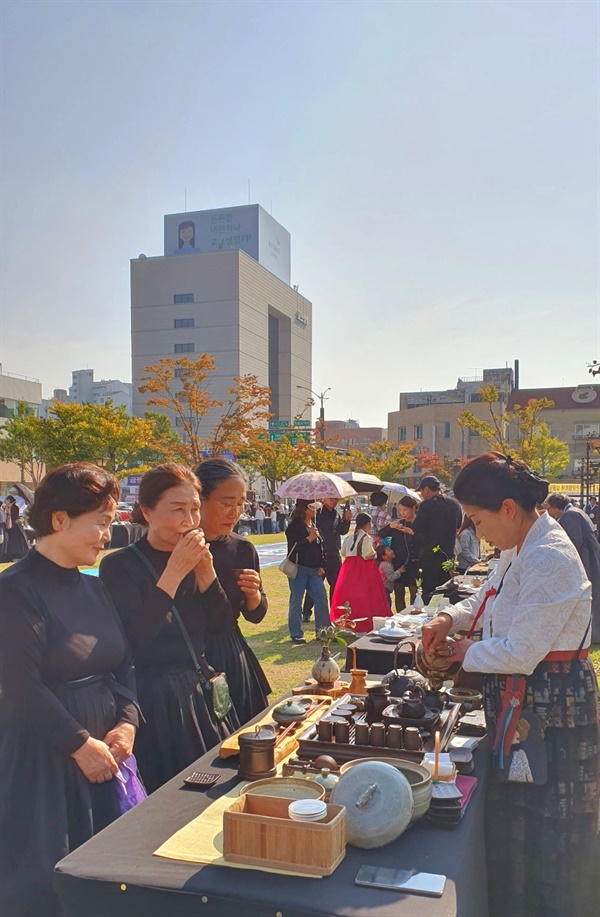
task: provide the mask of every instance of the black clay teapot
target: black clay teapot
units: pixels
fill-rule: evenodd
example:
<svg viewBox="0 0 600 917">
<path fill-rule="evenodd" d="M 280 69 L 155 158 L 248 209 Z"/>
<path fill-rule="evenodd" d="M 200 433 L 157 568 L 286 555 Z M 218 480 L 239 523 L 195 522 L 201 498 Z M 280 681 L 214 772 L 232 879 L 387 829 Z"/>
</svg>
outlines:
<svg viewBox="0 0 600 917">
<path fill-rule="evenodd" d="M 393 697 L 402 697 L 405 691 L 409 691 L 416 687 L 426 688 L 427 684 L 425 677 L 415 668 L 403 667 L 398 667 L 397 661 L 400 647 L 408 644 L 411 648 L 414 660 L 415 645 L 407 642 L 401 643 L 396 646 L 394 653 L 394 670 L 382 678 L 382 683 L 388 687 Z"/>
<path fill-rule="evenodd" d="M 411 689 L 405 691 L 398 706 L 400 715 L 406 718 L 422 719 L 425 715 L 427 710 L 425 703 L 426 694 L 422 687 L 416 686 Z"/>
</svg>

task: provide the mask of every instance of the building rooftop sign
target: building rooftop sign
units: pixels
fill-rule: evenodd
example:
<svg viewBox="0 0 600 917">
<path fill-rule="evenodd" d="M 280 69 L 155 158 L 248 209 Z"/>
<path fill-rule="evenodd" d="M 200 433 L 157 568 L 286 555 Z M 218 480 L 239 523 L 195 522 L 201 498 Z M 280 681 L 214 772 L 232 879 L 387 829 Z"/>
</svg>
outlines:
<svg viewBox="0 0 600 917">
<path fill-rule="evenodd" d="M 291 277 L 290 233 L 258 204 L 235 207 L 164 215 L 164 255 L 182 255 L 241 249 L 289 286 Z"/>
</svg>

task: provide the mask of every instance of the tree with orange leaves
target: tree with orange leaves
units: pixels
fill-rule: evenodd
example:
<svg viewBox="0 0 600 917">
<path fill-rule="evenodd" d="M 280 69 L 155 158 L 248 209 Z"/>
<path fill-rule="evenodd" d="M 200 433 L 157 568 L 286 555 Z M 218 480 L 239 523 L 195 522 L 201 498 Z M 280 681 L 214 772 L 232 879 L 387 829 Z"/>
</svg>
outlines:
<svg viewBox="0 0 600 917">
<path fill-rule="evenodd" d="M 215 359 L 211 354 L 205 353 L 195 358 L 163 358 L 156 364 L 146 367 L 139 390 L 144 394 L 149 394 L 147 405 L 173 412 L 178 420 L 178 427 L 182 434 L 182 458 L 191 466 L 199 465 L 207 453 L 213 456 L 228 450 L 237 455 L 249 447 L 265 430 L 269 418 L 270 388 L 260 384 L 256 375 L 250 374 L 232 379 L 234 384 L 229 390 L 229 399 L 225 404 L 213 396 L 209 389 L 209 377 L 216 369 Z M 208 437 L 202 437 L 200 431 L 209 414 L 222 407 L 226 407 Z"/>
<path fill-rule="evenodd" d="M 429 449 L 423 448 L 416 457 L 416 465 L 422 477 L 423 476 L 429 474 L 437 476 L 443 483 L 449 486 L 453 483 L 459 471 L 467 461 L 463 456 L 458 456 L 455 460 L 445 456 L 443 457 L 436 453 L 431 453 Z"/>
</svg>

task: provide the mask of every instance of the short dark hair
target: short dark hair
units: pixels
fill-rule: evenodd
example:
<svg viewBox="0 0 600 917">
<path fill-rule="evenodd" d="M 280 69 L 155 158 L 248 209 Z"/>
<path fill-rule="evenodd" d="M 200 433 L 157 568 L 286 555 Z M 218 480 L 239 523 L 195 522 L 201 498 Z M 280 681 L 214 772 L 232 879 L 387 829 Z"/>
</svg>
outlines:
<svg viewBox="0 0 600 917">
<path fill-rule="evenodd" d="M 147 525 L 142 509 L 144 507 L 151 509 L 155 507 L 165 491 L 171 488 L 185 484 L 190 484 L 201 496 L 202 490 L 197 477 L 188 467 L 175 463 L 166 463 L 157 466 L 144 474 L 139 485 L 138 500 L 132 511 L 131 521 L 138 524 Z"/>
<path fill-rule="evenodd" d="M 563 493 L 553 493 L 548 496 L 545 501 L 546 505 L 557 509 L 564 510 L 566 506 L 570 504 L 571 500 Z"/>
<path fill-rule="evenodd" d="M 419 501 L 415 498 L 408 494 L 403 495 L 398 502 L 401 505 L 405 507 L 412 508 L 418 507 Z"/>
<path fill-rule="evenodd" d="M 463 466 L 454 484 L 454 495 L 460 503 L 498 512 L 505 499 L 512 499 L 526 511 L 532 511 L 537 504 L 546 500 L 549 487 L 548 482 L 543 479 L 523 462 L 497 452 L 489 452 L 476 457 Z"/>
<path fill-rule="evenodd" d="M 38 538 L 54 534 L 51 517 L 54 512 L 64 511 L 72 519 L 101 508 L 111 500 L 117 503 L 120 493 L 120 485 L 112 474 L 91 463 L 79 462 L 64 465 L 54 469 L 46 475 L 36 490 L 29 517 L 30 524 Z"/>
<path fill-rule="evenodd" d="M 302 519 L 304 522 L 305 513 L 309 506 L 310 502 L 309 500 L 301 499 L 297 499 L 290 516 L 290 522 L 294 521 L 297 519 Z"/>
<path fill-rule="evenodd" d="M 388 495 L 381 491 L 376 491 L 371 494 L 370 501 L 371 505 L 377 507 L 385 505 L 388 500 Z"/>
<path fill-rule="evenodd" d="M 241 479 L 245 488 L 246 483 L 245 478 L 241 469 L 238 465 L 231 461 L 220 458 L 208 459 L 199 464 L 196 469 L 195 473 L 201 485 L 203 497 L 208 497 L 219 484 L 233 477 L 237 477 Z"/>
</svg>

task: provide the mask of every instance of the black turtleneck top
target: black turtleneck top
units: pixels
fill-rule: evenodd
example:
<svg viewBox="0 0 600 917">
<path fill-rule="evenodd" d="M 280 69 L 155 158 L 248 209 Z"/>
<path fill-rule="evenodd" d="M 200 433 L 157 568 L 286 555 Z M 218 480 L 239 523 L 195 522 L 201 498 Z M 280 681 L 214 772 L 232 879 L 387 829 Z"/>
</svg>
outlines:
<svg viewBox="0 0 600 917">
<path fill-rule="evenodd" d="M 203 594 L 198 591 L 193 573 L 188 574 L 182 581 L 173 599 L 158 586 L 130 546 L 110 554 L 103 559 L 100 566 L 100 578 L 109 591 L 120 615 L 133 652 L 137 675 L 140 679 L 146 670 L 166 671 L 188 668 L 192 665 L 190 654 L 178 624 L 171 610 L 174 603 L 180 614 L 198 657 L 205 652 L 205 633 L 225 631 L 234 625 L 236 617 L 229 600 L 217 578 Z M 136 542 L 136 546 L 151 563 L 158 577 L 163 574 L 171 553 L 153 549 L 145 537 Z"/>
<path fill-rule="evenodd" d="M 0 676 L 1 702 L 10 704 L 38 737 L 63 754 L 70 755 L 86 741 L 90 735 L 67 710 L 54 691 L 65 683 L 94 675 L 112 673 L 118 682 L 135 695 L 135 681 L 131 657 L 117 612 L 109 593 L 97 577 L 83 574 L 76 568 L 62 568 L 33 549 L 22 559 L 0 574 Z M 117 720 L 139 725 L 135 705 L 117 695 Z"/>
</svg>

